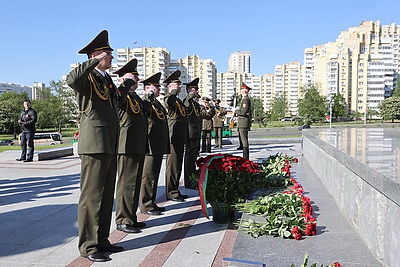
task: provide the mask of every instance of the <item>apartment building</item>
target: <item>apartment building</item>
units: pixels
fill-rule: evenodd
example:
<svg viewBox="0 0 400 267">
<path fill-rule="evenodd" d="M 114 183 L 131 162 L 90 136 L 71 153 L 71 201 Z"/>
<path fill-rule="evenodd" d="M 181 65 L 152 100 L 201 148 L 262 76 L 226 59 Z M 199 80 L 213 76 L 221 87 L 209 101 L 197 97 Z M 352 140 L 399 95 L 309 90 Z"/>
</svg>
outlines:
<svg viewBox="0 0 400 267">
<path fill-rule="evenodd" d="M 236 51 L 230 55 L 228 62 L 228 72 L 235 72 L 243 74 L 245 73 L 249 73 L 251 72 L 250 65 L 251 52 L 246 51 L 240 52 L 242 51 Z"/>
<path fill-rule="evenodd" d="M 293 116 L 297 115 L 298 111 L 298 101 L 301 96 L 301 90 L 303 74 L 303 66 L 298 62 L 297 61 L 275 66 L 275 71 L 274 84 L 273 89 L 271 93 L 271 100 L 282 96 L 286 98 L 288 103 L 287 115 Z"/>
<path fill-rule="evenodd" d="M 199 78 L 199 95 L 212 99 L 216 99 L 217 76 L 217 72 L 216 65 L 214 61 L 210 59 L 201 59 L 198 55 L 194 55 L 190 56 L 188 54 L 185 58 L 179 59 L 175 62 L 176 66 L 169 69 L 171 70 L 176 69 L 180 69 L 182 73 L 181 76 L 181 81 L 186 84 L 196 78 Z M 184 97 L 186 94 L 186 90 L 182 90 L 180 97 Z"/>
<path fill-rule="evenodd" d="M 123 66 L 132 59 L 135 58 L 138 60 L 137 70 L 139 74 L 139 79 L 142 80 L 147 78 L 161 71 L 161 82 L 169 75 L 169 67 L 171 59 L 170 52 L 166 48 L 160 47 L 136 47 L 134 48 L 127 48 L 117 49 L 116 62 L 109 71 L 110 75 L 116 70 Z M 139 95 L 143 95 L 143 86 L 140 82 L 137 92 Z M 119 84 L 118 77 L 112 74 L 113 80 L 116 84 Z M 165 88 L 165 84 L 161 84 L 161 92 L 163 92 Z"/>
<path fill-rule="evenodd" d="M 336 41 L 322 45 L 318 45 L 304 50 L 304 67 L 303 80 L 305 84 L 308 83 L 317 84 L 323 95 L 329 97 L 335 93 L 339 93 L 345 98 L 347 106 L 348 113 L 358 112 L 363 113 L 369 110 L 378 110 L 378 106 L 381 101 L 390 96 L 397 83 L 399 68 L 399 62 L 398 58 L 399 52 L 400 29 L 398 25 L 393 24 L 389 25 L 381 25 L 379 21 L 364 21 L 357 27 L 350 28 L 346 31 L 341 32 Z"/>
</svg>

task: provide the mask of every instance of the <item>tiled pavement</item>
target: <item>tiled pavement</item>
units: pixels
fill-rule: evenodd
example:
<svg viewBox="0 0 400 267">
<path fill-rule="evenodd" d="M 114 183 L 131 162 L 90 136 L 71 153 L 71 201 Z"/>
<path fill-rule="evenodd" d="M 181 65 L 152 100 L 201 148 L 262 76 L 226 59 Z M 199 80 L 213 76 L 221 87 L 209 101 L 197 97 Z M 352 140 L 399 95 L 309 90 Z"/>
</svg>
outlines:
<svg viewBox="0 0 400 267">
<path fill-rule="evenodd" d="M 7 151 L 0 154 L 0 266 L 181 266 L 222 266 L 222 258 L 227 257 L 262 262 L 269 266 L 289 266 L 294 262 L 298 267 L 302 262 L 304 252 L 310 253 L 310 261 L 327 264 L 338 260 L 344 266 L 381 266 L 361 241 L 335 204 L 332 198 L 301 157 L 301 143 L 264 144 L 258 140 L 251 143 L 250 159 L 265 158 L 270 154 L 283 153 L 301 158 L 300 162 L 293 165 L 293 174 L 304 187 L 312 201 L 318 223 L 318 234 L 300 241 L 279 239 L 268 236 L 255 239 L 235 230 L 235 225 L 217 224 L 205 218 L 201 212 L 197 191 L 182 189 L 190 198 L 183 203 L 166 202 L 164 192 L 164 165 L 162 170 L 158 193 L 158 202 L 168 210 L 161 216 L 146 216 L 139 213 L 139 220 L 145 221 L 147 225 L 139 234 L 126 234 L 116 230 L 113 222 L 110 238 L 112 242 L 117 242 L 125 248 L 123 252 L 110 255 L 112 261 L 104 263 L 93 263 L 80 257 L 77 248 L 77 203 L 79 195 L 79 157 L 73 156 L 46 161 L 27 163 L 16 162 L 19 151 Z M 236 153 L 240 155 L 235 145 L 226 145 L 223 149 L 212 152 Z"/>
</svg>

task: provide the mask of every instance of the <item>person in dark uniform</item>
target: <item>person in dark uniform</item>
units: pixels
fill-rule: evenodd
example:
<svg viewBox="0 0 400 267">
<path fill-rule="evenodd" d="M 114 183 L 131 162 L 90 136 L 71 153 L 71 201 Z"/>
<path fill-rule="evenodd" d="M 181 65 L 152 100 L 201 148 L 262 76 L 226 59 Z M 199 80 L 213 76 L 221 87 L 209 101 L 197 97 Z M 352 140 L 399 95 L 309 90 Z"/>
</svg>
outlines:
<svg viewBox="0 0 400 267">
<path fill-rule="evenodd" d="M 243 157 L 249 159 L 249 151 L 248 132 L 250 127 L 252 114 L 251 113 L 251 102 L 249 97 L 248 96 L 248 92 L 252 89 L 245 84 L 243 82 L 241 86 L 241 91 L 242 99 L 237 111 L 238 120 L 237 125 L 239 133 L 239 136 L 242 143 L 243 149 Z"/>
<path fill-rule="evenodd" d="M 23 101 L 24 110 L 22 111 L 18 121 L 21 129 L 20 141 L 21 147 L 21 157 L 15 160 L 19 161 L 28 162 L 33 162 L 34 150 L 34 137 L 36 130 L 35 125 L 37 121 L 37 114 L 35 110 L 31 106 L 31 101 L 28 99 Z M 29 149 L 27 155 L 27 145 Z"/>
<path fill-rule="evenodd" d="M 78 226 L 79 238 L 78 245 L 81 256 L 85 257 L 92 261 L 101 262 L 111 260 L 104 252 L 117 252 L 122 251 L 123 247 L 112 245 L 108 239 L 110 229 L 115 187 L 119 130 L 118 105 L 118 100 L 123 98 L 134 83 L 133 79 L 128 79 L 117 89 L 110 76 L 105 71 L 111 67 L 113 49 L 109 46 L 107 30 L 103 30 L 85 47 L 78 52 L 87 55 L 89 59 L 81 64 L 70 72 L 67 77 L 67 84 L 74 89 L 78 104 L 80 121 L 80 133 L 78 145 L 78 153 L 81 159 L 80 196 L 78 206 Z"/>
<path fill-rule="evenodd" d="M 200 105 L 195 99 L 199 96 L 198 92 L 198 88 L 199 78 L 197 78 L 192 81 L 186 85 L 187 95 L 183 101 L 187 111 L 188 127 L 187 137 L 187 141 L 185 149 L 184 168 L 184 182 L 185 188 L 193 189 L 196 187 L 192 183 L 190 177 L 196 170 L 196 160 L 199 153 L 200 147 L 201 133 L 202 121 L 200 115 Z"/>
<path fill-rule="evenodd" d="M 224 125 L 225 117 L 227 113 L 226 109 L 220 106 L 220 102 L 222 102 L 218 99 L 214 100 L 215 114 L 213 118 L 213 123 L 215 138 L 215 148 L 222 148 L 222 130 Z"/>
<path fill-rule="evenodd" d="M 215 114 L 215 108 L 211 105 L 210 104 L 210 99 L 206 97 L 204 98 L 203 99 L 203 105 L 201 105 L 201 110 L 200 115 L 202 119 L 202 151 L 200 152 L 204 152 L 211 153 L 211 132 L 213 128 L 213 118 Z"/>
<path fill-rule="evenodd" d="M 161 215 L 165 208 L 163 207 L 159 207 L 155 202 L 161 166 L 162 165 L 163 155 L 169 153 L 169 135 L 167 119 L 167 112 L 161 103 L 156 99 L 160 94 L 160 80 L 161 74 L 160 72 L 140 82 L 144 84 L 145 95 L 143 98 L 143 103 L 148 122 L 148 131 L 147 152 L 145 156 L 141 190 L 140 205 L 140 212 L 151 215 Z"/>
<path fill-rule="evenodd" d="M 127 79 L 135 80 L 135 84 L 131 87 L 127 97 L 119 103 L 120 132 L 117 161 L 118 161 L 118 180 L 116 190 L 116 220 L 117 230 L 129 233 L 136 233 L 140 232 L 140 228 L 145 227 L 145 222 L 138 222 L 136 214 L 138 206 L 142 178 L 144 159 L 147 146 L 147 119 L 141 98 L 135 92 L 138 86 L 139 77 L 136 69 L 137 65 L 137 59 L 132 59 L 124 66 L 113 73 L 118 74 L 122 83 Z"/>
<path fill-rule="evenodd" d="M 181 72 L 177 70 L 165 79 L 163 83 L 167 84 L 167 93 L 164 98 L 164 104 L 168 111 L 168 120 L 170 143 L 170 153 L 167 157 L 166 162 L 166 194 L 167 200 L 170 200 L 179 202 L 183 202 L 188 196 L 180 193 L 179 188 L 179 182 L 182 170 L 182 166 L 184 154 L 184 146 L 186 142 L 187 134 L 187 118 L 186 109 L 183 103 L 178 96 L 181 90 L 182 83 L 179 79 Z"/>
</svg>

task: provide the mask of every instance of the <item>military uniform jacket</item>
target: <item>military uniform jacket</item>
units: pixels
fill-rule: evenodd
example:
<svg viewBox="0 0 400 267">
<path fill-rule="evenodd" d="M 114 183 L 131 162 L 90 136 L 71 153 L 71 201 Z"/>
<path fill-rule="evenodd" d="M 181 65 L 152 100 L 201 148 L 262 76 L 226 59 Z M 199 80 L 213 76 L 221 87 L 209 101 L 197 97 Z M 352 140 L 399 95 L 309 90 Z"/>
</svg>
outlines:
<svg viewBox="0 0 400 267">
<path fill-rule="evenodd" d="M 147 117 L 148 125 L 148 132 L 147 153 L 151 155 L 170 154 L 169 139 L 169 134 L 167 118 L 167 112 L 161 103 L 156 99 L 150 99 L 146 94 L 143 98 L 143 104 L 145 112 Z"/>
<path fill-rule="evenodd" d="M 225 116 L 227 113 L 226 109 L 222 107 L 218 106 L 220 107 L 215 107 L 215 114 L 213 118 L 213 127 L 221 127 L 221 129 L 224 125 Z"/>
<path fill-rule="evenodd" d="M 237 111 L 238 119 L 237 127 L 240 128 L 250 128 L 251 120 L 251 104 L 250 99 L 248 96 L 244 96 L 240 104 L 239 110 Z"/>
<path fill-rule="evenodd" d="M 191 139 L 200 139 L 201 137 L 202 124 L 202 120 L 200 116 L 200 104 L 193 99 L 194 95 L 190 94 L 183 101 L 187 111 L 188 129 L 188 138 Z"/>
<path fill-rule="evenodd" d="M 127 98 L 120 102 L 119 107 L 120 129 L 118 152 L 118 154 L 145 154 L 147 149 L 147 143 L 148 123 L 143 104 L 142 100 L 136 93 L 131 91 L 128 94 Z"/>
<path fill-rule="evenodd" d="M 185 144 L 187 136 L 187 116 L 186 109 L 182 101 L 178 98 L 176 94 L 170 93 L 165 96 L 164 100 L 164 104 L 167 109 L 168 115 L 168 125 L 169 129 L 170 143 L 175 144 Z"/>
<path fill-rule="evenodd" d="M 20 127 L 22 132 L 35 132 L 36 130 L 35 125 L 37 121 L 37 114 L 35 110 L 31 108 L 27 109 L 29 110 L 25 110 L 21 112 L 21 114 L 19 118 L 19 120 L 21 127 Z"/>
<path fill-rule="evenodd" d="M 213 117 L 215 114 L 215 108 L 210 106 L 207 110 L 205 106 L 201 105 L 201 112 L 200 112 L 202 120 L 202 130 L 206 130 L 210 131 L 213 130 Z"/>
<path fill-rule="evenodd" d="M 117 107 L 117 99 L 116 88 L 109 77 L 104 77 L 94 69 L 100 61 L 94 58 L 84 62 L 70 72 L 67 77 L 67 84 L 74 89 L 78 104 L 80 123 L 80 132 L 78 146 L 78 154 L 92 154 L 96 153 L 111 154 L 116 154 L 117 150 L 119 131 L 119 121 Z M 129 89 L 132 84 L 127 86 Z"/>
</svg>

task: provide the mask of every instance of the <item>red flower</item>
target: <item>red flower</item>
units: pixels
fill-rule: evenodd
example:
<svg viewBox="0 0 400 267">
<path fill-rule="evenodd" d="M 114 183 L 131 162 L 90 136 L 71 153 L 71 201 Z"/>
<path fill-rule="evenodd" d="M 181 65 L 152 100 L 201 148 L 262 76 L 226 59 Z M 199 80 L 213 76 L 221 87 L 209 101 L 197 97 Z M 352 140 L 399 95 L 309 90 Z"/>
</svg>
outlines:
<svg viewBox="0 0 400 267">
<path fill-rule="evenodd" d="M 292 234 L 294 238 L 294 239 L 299 240 L 301 239 L 302 235 L 298 227 L 296 226 L 292 228 Z"/>
<path fill-rule="evenodd" d="M 305 231 L 305 234 L 309 236 L 316 235 L 316 224 L 314 223 L 309 223 L 309 225 L 308 223 Z"/>
<path fill-rule="evenodd" d="M 294 163 L 298 163 L 298 159 L 296 158 L 294 158 L 293 161 Z"/>
<path fill-rule="evenodd" d="M 342 265 L 340 263 L 336 262 L 333 264 L 333 267 L 342 267 Z"/>
</svg>

